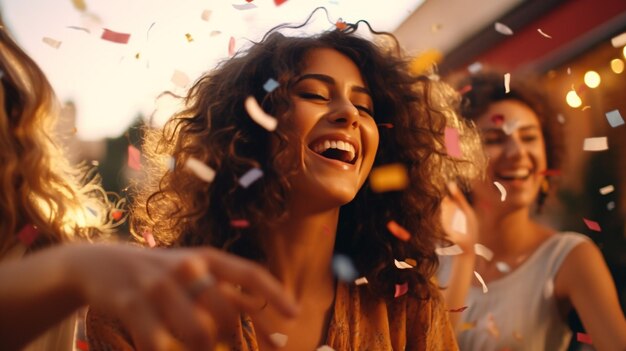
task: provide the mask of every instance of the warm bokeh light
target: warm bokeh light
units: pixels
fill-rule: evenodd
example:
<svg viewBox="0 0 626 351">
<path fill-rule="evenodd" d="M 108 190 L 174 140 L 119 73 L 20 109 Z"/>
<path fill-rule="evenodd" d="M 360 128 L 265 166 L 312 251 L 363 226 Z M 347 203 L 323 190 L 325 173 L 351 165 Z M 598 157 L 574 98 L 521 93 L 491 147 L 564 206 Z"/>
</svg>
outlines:
<svg viewBox="0 0 626 351">
<path fill-rule="evenodd" d="M 623 49 L 623 55 L 626 59 L 626 46 L 624 46 Z"/>
<path fill-rule="evenodd" d="M 581 106 L 582 105 L 582 101 L 580 97 L 578 95 L 575 90 L 571 90 L 567 93 L 566 97 L 566 101 L 569 106 L 573 108 L 577 108 Z"/>
<path fill-rule="evenodd" d="M 584 76 L 584 81 L 586 85 L 590 88 L 595 88 L 599 86 L 601 81 L 601 77 L 600 76 L 597 72 L 593 71 L 587 71 Z"/>
<path fill-rule="evenodd" d="M 613 59 L 610 64 L 611 66 L 611 68 L 614 73 L 619 74 L 623 72 L 624 70 L 624 63 L 621 59 L 615 58 L 617 59 Z"/>
</svg>

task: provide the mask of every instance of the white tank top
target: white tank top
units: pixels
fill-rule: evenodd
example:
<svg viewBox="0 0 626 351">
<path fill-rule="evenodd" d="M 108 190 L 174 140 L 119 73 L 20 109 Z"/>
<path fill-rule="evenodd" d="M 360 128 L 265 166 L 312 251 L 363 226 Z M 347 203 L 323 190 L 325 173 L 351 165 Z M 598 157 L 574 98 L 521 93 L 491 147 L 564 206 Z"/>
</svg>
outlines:
<svg viewBox="0 0 626 351">
<path fill-rule="evenodd" d="M 484 294 L 481 287 L 471 286 L 466 301 L 467 310 L 461 312 L 460 331 L 457 335 L 460 351 L 499 351 L 503 350 L 518 351 L 559 351 L 566 350 L 572 333 L 567 323 L 559 313 L 553 293 L 555 277 L 563 261 L 575 246 L 590 239 L 580 233 L 566 232 L 553 235 L 538 247 L 526 261 L 509 274 L 487 284 L 488 292 Z M 441 285 L 444 286 L 450 271 L 445 257 L 441 260 L 442 268 L 439 274 Z"/>
</svg>

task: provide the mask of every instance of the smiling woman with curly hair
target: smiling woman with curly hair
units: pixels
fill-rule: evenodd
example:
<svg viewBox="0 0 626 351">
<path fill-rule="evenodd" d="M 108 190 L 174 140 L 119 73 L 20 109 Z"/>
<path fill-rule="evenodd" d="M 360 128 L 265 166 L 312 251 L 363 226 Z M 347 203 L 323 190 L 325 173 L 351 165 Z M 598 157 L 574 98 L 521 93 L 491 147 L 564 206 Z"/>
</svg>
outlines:
<svg viewBox="0 0 626 351">
<path fill-rule="evenodd" d="M 377 44 L 356 35 L 357 24 L 311 36 L 289 37 L 275 29 L 244 52 L 239 53 L 199 79 L 187 94 L 184 110 L 174 116 L 162 131 L 149 131 L 144 149 L 149 158 L 148 177 L 137 198 L 133 221 L 134 234 L 140 239 L 152 235 L 159 246 L 212 246 L 261 263 L 284 284 L 301 306 L 301 315 L 290 321 L 278 318 L 271 305 L 256 300 L 257 310 L 236 316 L 232 326 L 219 317 L 230 299 L 254 298 L 253 294 L 222 284 L 207 286 L 199 300 L 205 314 L 224 341 L 238 350 L 272 349 L 270 345 L 282 344 L 275 336 L 288 336 L 287 350 L 311 350 L 325 343 L 337 350 L 416 350 L 455 349 L 455 341 L 436 286 L 430 281 L 437 266 L 435 246 L 443 240 L 437 210 L 450 174 L 462 171 L 471 175 L 477 171 L 469 159 L 453 159 L 447 156 L 444 141 L 445 127 L 454 127 L 470 143 L 461 145 L 465 155 L 472 155 L 477 140 L 472 128 L 456 119 L 457 94 L 441 82 L 409 72 L 409 58 L 403 54 L 391 34 L 374 33 L 393 40 Z M 378 192 L 366 181 L 373 167 L 400 164 L 408 174 L 408 184 L 401 190 Z M 92 341 L 118 349 L 131 348 L 131 343 L 120 346 L 116 325 L 96 318 L 90 327 Z M 368 285 L 357 285 L 351 281 L 336 282 L 331 266 L 348 256 L 359 275 L 367 278 Z M 249 117 L 244 102 L 252 95 L 266 113 L 276 117 L 278 125 L 275 131 L 266 130 Z M 190 159 L 199 160 L 216 172 L 210 183 L 199 178 L 186 167 Z M 411 234 L 403 241 L 389 231 L 391 220 Z M 251 169 L 261 170 L 263 176 L 248 186 L 242 180 Z M 218 281 L 229 272 L 217 267 L 210 270 Z M 271 78 L 280 85 L 269 93 L 263 86 Z M 399 269 L 394 260 L 411 262 L 412 269 Z M 172 168 L 164 166 L 169 155 L 176 160 Z M 224 303 L 217 307 L 214 301 L 221 296 Z"/>
</svg>

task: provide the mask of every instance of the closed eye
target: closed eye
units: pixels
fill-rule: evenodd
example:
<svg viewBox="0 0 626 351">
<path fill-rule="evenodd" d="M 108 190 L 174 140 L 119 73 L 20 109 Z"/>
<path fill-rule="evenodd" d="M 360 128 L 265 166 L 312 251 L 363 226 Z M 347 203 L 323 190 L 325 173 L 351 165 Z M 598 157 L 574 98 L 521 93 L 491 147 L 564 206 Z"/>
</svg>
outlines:
<svg viewBox="0 0 626 351">
<path fill-rule="evenodd" d="M 355 105 L 356 108 L 360 111 L 364 112 L 370 116 L 373 116 L 373 111 L 367 107 L 365 106 L 359 105 Z"/>
<path fill-rule="evenodd" d="M 329 101 L 329 98 L 327 98 L 324 96 L 317 94 L 313 93 L 309 93 L 303 92 L 304 93 L 300 93 L 299 96 L 305 99 L 318 100 Z"/>
</svg>

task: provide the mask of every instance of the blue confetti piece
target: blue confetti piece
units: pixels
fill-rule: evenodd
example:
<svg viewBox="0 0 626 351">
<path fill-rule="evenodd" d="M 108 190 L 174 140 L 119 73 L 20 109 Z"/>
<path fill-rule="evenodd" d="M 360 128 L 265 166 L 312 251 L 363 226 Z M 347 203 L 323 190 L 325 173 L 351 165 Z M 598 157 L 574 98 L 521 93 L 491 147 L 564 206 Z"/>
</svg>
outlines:
<svg viewBox="0 0 626 351">
<path fill-rule="evenodd" d="M 332 267 L 334 273 L 339 280 L 346 282 L 352 282 L 358 277 L 358 273 L 351 260 L 348 256 L 341 254 L 337 254 L 333 256 Z"/>
<path fill-rule="evenodd" d="M 247 172 L 239 179 L 239 183 L 243 188 L 247 188 L 248 187 L 257 180 L 263 176 L 263 171 L 257 168 L 252 168 Z"/>
<path fill-rule="evenodd" d="M 264 89 L 269 93 L 270 93 L 277 88 L 280 84 L 275 80 L 271 78 L 267 80 L 263 86 Z"/>
<path fill-rule="evenodd" d="M 86 206 L 86 209 L 95 217 L 99 216 L 98 215 L 98 213 L 93 209 L 88 206 Z"/>
<path fill-rule="evenodd" d="M 620 114 L 619 110 L 615 110 L 608 112 L 605 114 L 608 121 L 610 125 L 614 128 L 618 126 L 623 125 L 625 124 L 624 120 Z"/>
</svg>

